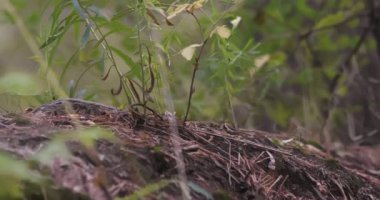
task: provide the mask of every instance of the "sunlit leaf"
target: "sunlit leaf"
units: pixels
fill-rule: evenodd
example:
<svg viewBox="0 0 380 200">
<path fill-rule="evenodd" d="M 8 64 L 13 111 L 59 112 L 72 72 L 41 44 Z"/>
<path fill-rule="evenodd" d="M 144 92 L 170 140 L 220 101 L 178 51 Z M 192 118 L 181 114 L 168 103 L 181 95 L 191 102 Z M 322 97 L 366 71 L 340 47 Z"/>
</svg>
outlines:
<svg viewBox="0 0 380 200">
<path fill-rule="evenodd" d="M 197 0 L 194 2 L 186 8 L 186 12 L 187 11 L 191 13 L 195 13 L 193 12 L 203 7 L 204 3 L 206 3 L 206 0 Z"/>
<path fill-rule="evenodd" d="M 181 55 L 187 60 L 191 60 L 195 52 L 195 49 L 198 47 L 202 46 L 202 44 L 193 44 L 189 46 L 188 46 L 181 50 Z"/>
<path fill-rule="evenodd" d="M 332 14 L 328 15 L 320 20 L 315 26 L 314 29 L 320 29 L 326 27 L 332 26 L 336 24 L 340 23 L 345 20 L 345 16 L 344 12 L 340 11 L 339 12 Z"/>
<path fill-rule="evenodd" d="M 6 93 L 20 95 L 37 95 L 42 93 L 45 88 L 42 83 L 40 79 L 30 74 L 19 72 L 11 72 L 13 73 L 8 73 L 0 77 L 0 93 Z"/>
</svg>

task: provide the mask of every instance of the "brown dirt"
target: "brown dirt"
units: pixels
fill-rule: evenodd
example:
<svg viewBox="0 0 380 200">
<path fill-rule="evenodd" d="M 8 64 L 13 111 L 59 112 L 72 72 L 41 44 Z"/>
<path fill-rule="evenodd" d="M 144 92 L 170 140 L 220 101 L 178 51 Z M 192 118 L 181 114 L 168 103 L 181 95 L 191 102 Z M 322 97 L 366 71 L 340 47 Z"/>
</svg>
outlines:
<svg viewBox="0 0 380 200">
<path fill-rule="evenodd" d="M 294 140 L 287 140 L 282 136 L 255 130 L 236 129 L 227 124 L 208 123 L 191 121 L 185 124 L 172 118 L 170 113 L 161 116 L 147 109 L 145 116 L 141 107 L 138 113 L 135 108 L 128 111 L 121 111 L 111 107 L 79 100 L 70 99 L 66 101 L 57 101 L 19 115 L 0 115 L 0 149 L 13 154 L 19 159 L 33 161 L 33 156 L 48 146 L 50 141 L 60 135 L 66 135 L 75 130 L 77 135 L 90 127 L 100 127 L 112 131 L 118 140 L 97 139 L 95 147 L 85 146 L 74 137 L 65 143 L 72 155 L 69 159 L 57 154 L 50 163 L 34 163 L 32 167 L 50 178 L 44 186 L 45 190 L 31 183 L 25 183 L 26 199 L 45 199 L 50 196 L 54 199 L 113 199 L 139 193 L 146 192 L 142 199 L 183 199 L 181 184 L 178 169 L 181 163 L 175 151 L 180 151 L 183 158 L 187 182 L 184 188 L 190 190 L 191 199 L 380 199 L 380 176 L 367 166 L 354 159 L 332 158 L 316 147 Z M 153 183 L 160 183 L 163 188 L 157 189 Z"/>
</svg>

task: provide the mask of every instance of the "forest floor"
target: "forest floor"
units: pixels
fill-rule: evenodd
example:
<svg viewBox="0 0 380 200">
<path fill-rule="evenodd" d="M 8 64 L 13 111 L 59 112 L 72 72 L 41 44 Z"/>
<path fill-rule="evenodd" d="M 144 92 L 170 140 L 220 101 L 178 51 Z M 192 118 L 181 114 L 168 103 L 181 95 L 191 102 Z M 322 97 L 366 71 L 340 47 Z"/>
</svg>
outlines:
<svg viewBox="0 0 380 200">
<path fill-rule="evenodd" d="M 170 113 L 161 115 L 149 110 L 143 111 L 143 107 L 122 111 L 109 106 L 80 100 L 70 99 L 65 101 L 59 100 L 24 113 L 0 115 L 0 151 L 11 153 L 16 159 L 31 161 L 58 138 L 66 138 L 64 145 L 70 152 L 69 156 L 63 153 L 55 153 L 48 162 L 38 162 L 33 164 L 33 169 L 50 178 L 43 187 L 24 182 L 25 199 L 93 199 L 98 200 L 119 199 L 182 199 L 186 198 L 197 199 L 255 199 L 380 199 L 380 175 L 374 170 L 377 166 L 369 166 L 355 158 L 348 159 L 344 157 L 331 156 L 315 146 L 291 138 L 256 130 L 235 129 L 230 124 L 211 123 L 191 121 L 184 123 L 178 120 Z M 108 131 L 113 137 L 97 139 L 94 145 L 86 142 L 84 134 L 91 134 L 100 128 Z"/>
</svg>

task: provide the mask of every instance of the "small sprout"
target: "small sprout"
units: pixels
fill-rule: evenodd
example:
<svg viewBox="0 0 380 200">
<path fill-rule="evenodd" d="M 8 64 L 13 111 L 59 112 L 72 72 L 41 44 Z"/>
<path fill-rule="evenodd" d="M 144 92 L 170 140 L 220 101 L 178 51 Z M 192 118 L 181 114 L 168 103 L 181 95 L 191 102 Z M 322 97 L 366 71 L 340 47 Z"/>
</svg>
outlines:
<svg viewBox="0 0 380 200">
<path fill-rule="evenodd" d="M 232 25 L 232 30 L 234 30 L 239 24 L 242 19 L 240 16 L 237 16 L 236 18 L 230 21 L 230 22 Z"/>
<path fill-rule="evenodd" d="M 276 168 L 276 164 L 274 156 L 268 151 L 265 152 L 268 154 L 269 158 L 268 168 L 272 170 L 275 170 Z"/>
<path fill-rule="evenodd" d="M 293 138 L 289 138 L 291 139 L 283 140 L 279 143 L 282 145 L 282 146 L 291 142 L 295 139 Z"/>
</svg>

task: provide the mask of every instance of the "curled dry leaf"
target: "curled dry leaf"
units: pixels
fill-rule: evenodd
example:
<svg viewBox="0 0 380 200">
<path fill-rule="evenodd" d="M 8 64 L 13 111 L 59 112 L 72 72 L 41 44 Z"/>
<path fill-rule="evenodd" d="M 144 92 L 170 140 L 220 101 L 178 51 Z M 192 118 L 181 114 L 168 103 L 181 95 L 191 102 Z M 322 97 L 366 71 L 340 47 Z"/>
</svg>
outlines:
<svg viewBox="0 0 380 200">
<path fill-rule="evenodd" d="M 156 25 L 160 25 L 160 24 L 157 19 L 153 13 L 154 12 L 150 9 L 147 9 L 147 14 L 153 21 Z"/>
<path fill-rule="evenodd" d="M 151 18 L 156 25 L 160 25 L 160 21 L 164 21 L 161 19 L 165 19 L 167 22 L 169 26 L 169 24 L 167 18 L 167 16 L 163 9 L 155 7 L 149 7 L 145 10 L 147 11 L 147 15 Z"/>
<path fill-rule="evenodd" d="M 187 4 L 182 4 L 177 6 L 171 13 L 169 13 L 166 19 L 169 20 L 175 17 L 181 13 L 185 11 L 186 11 L 187 7 L 191 4 L 189 4 L 185 3 Z"/>
<path fill-rule="evenodd" d="M 194 13 L 197 10 L 203 7 L 203 5 L 208 1 L 204 0 L 197 0 L 191 4 L 187 3 L 178 5 L 177 6 L 172 12 L 168 13 L 166 19 L 169 20 L 175 17 L 185 11 L 190 13 Z"/>
</svg>

